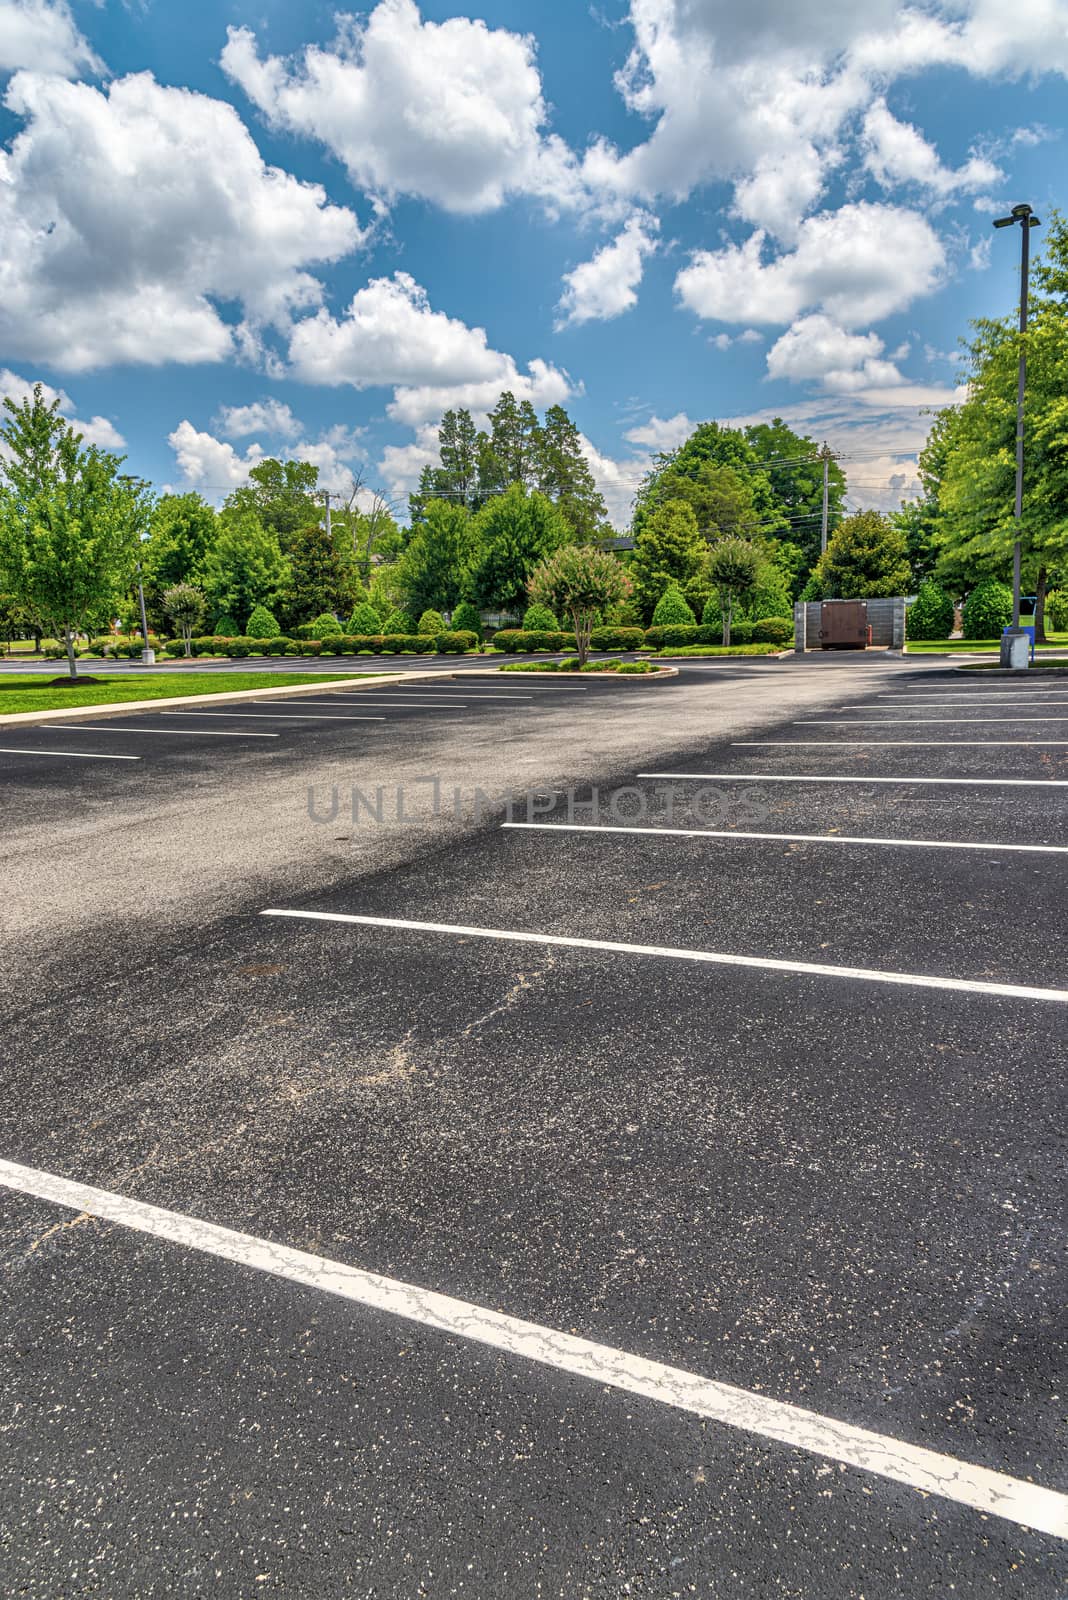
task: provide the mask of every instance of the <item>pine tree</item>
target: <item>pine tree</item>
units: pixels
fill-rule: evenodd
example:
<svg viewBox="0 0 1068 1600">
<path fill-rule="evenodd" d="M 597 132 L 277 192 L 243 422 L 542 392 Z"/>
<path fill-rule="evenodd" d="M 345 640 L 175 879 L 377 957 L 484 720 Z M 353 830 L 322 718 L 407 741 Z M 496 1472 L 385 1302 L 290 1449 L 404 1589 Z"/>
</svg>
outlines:
<svg viewBox="0 0 1068 1600">
<path fill-rule="evenodd" d="M 600 536 L 607 525 L 607 510 L 582 447 L 579 430 L 564 408 L 558 405 L 548 409 L 537 442 L 537 487 L 554 501 L 571 526 L 577 543 L 590 543 Z"/>
</svg>

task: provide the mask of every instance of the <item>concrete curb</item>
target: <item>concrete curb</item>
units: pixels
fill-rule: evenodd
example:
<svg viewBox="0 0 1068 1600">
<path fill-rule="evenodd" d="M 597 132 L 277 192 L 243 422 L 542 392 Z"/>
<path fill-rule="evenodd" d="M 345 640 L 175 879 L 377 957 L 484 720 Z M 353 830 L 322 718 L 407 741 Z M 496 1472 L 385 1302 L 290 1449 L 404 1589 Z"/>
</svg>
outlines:
<svg viewBox="0 0 1068 1600">
<path fill-rule="evenodd" d="M 981 670 L 985 676 L 1010 677 L 1020 680 L 1042 675 L 1065 675 L 1068 671 L 1068 665 L 1058 666 L 1037 664 L 1024 671 L 1019 669 L 996 667 L 980 667 L 956 666 L 953 670 L 959 672 L 967 671 L 972 675 Z"/>
<path fill-rule="evenodd" d="M 501 668 L 485 669 L 470 669 L 450 674 L 436 674 L 435 676 L 448 676 L 454 681 L 462 682 L 469 678 L 492 678 L 504 682 L 529 677 L 548 682 L 558 679 L 577 679 L 587 682 L 592 679 L 599 681 L 614 681 L 626 683 L 646 683 L 679 677 L 678 668 L 662 665 L 656 673 L 644 674 L 621 674 L 609 672 L 587 673 L 577 671 L 561 672 L 503 672 Z"/>
<path fill-rule="evenodd" d="M 59 721 L 98 719 L 154 710 L 292 697 L 318 693 L 327 689 L 368 690 L 408 683 L 452 679 L 454 674 L 438 670 L 433 672 L 384 674 L 365 678 L 323 679 L 313 683 L 249 690 L 115 702 L 91 706 L 76 706 L 38 711 L 0 715 L 0 729 Z"/>
</svg>

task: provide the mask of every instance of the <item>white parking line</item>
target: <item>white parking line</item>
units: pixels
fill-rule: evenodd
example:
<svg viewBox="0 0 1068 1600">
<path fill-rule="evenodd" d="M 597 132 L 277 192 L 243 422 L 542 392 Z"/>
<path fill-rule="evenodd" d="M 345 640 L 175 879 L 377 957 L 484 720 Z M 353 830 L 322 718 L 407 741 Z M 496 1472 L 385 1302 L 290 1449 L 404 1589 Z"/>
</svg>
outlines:
<svg viewBox="0 0 1068 1600">
<path fill-rule="evenodd" d="M 803 741 L 734 741 L 734 747 L 747 748 L 771 747 L 782 748 L 816 748 L 839 749 L 850 746 L 878 747 L 914 747 L 948 749 L 973 747 L 987 749 L 1008 747 L 1047 748 L 1062 746 L 1068 744 L 1068 740 L 892 740 L 856 739 L 828 740 Z"/>
<path fill-rule="evenodd" d="M 1041 780 L 941 777 L 885 777 L 846 775 L 785 775 L 769 774 L 641 772 L 635 775 L 641 779 L 667 779 L 683 781 L 739 782 L 749 784 L 768 782 L 794 783 L 924 785 L 966 785 L 1048 787 L 1068 787 L 1068 780 Z"/>
<path fill-rule="evenodd" d="M 467 701 L 439 700 L 431 701 L 396 699 L 390 700 L 366 697 L 362 695 L 350 695 L 340 699 L 311 700 L 301 696 L 299 705 L 323 706 L 364 705 L 376 707 L 407 707 L 441 709 L 462 709 L 467 705 Z M 292 704 L 292 700 L 283 700 L 275 701 L 264 699 L 256 703 L 265 706 L 287 705 Z"/>
<path fill-rule="evenodd" d="M 430 1290 L 32 1168 L 0 1160 L 0 1182 L 10 1190 L 225 1261 L 538 1364 L 836 1462 L 1055 1537 L 1068 1537 L 1068 1495 L 750 1391 Z"/>
<path fill-rule="evenodd" d="M 979 725 L 1013 723 L 1036 724 L 1042 725 L 1052 722 L 1068 722 L 1068 716 L 1038 717 L 1025 716 L 1003 717 L 917 717 L 907 718 L 889 717 L 876 719 L 866 718 L 839 718 L 827 720 L 796 720 L 793 725 L 807 727 L 868 726 L 889 726 L 904 725 L 908 726 L 949 725 L 955 726 L 971 724 Z"/>
<path fill-rule="evenodd" d="M 270 720 L 337 720 L 371 722 L 384 722 L 388 719 L 383 716 L 340 716 L 328 714 L 278 712 L 274 711 L 261 715 L 257 713 L 223 712 L 213 712 L 194 710 L 186 711 L 168 711 L 160 714 L 185 718 L 208 717 L 221 719 Z"/>
<path fill-rule="evenodd" d="M 5 747 L 0 749 L 0 754 L 10 754 L 36 756 L 59 756 L 71 758 L 128 761 L 141 761 L 141 757 L 137 756 L 106 753 L 94 753 L 54 750 L 45 748 L 35 749 L 25 749 Z"/>
<path fill-rule="evenodd" d="M 616 942 L 561 935 L 444 924 L 350 914 L 282 909 L 261 911 L 263 916 L 453 935 L 466 939 L 476 938 L 608 952 L 625 955 L 648 956 L 724 966 L 886 983 L 895 985 L 1068 1003 L 1068 991 L 871 969 L 854 968 L 706 951 Z"/>
<path fill-rule="evenodd" d="M 1004 710 L 1016 704 L 1027 708 L 1045 706 L 1050 702 L 1039 699 L 1031 699 L 1018 701 L 1007 699 L 1001 700 L 966 699 L 962 700 L 910 700 L 885 707 L 868 704 L 842 706 L 841 710 L 880 711 L 891 712 L 914 707 L 920 710 L 935 710 L 945 707 L 964 707 L 990 705 Z M 1068 698 L 1063 703 L 1068 704 Z"/>
<path fill-rule="evenodd" d="M 527 823 L 507 822 L 501 825 L 503 830 L 546 831 L 717 839 L 726 840 L 777 841 L 852 845 L 1031 853 L 1068 855 L 1068 846 L 1030 845 L 1026 844 L 851 836 L 835 834 L 815 835 L 811 834 L 733 830 L 680 829 L 668 827 L 582 824 Z"/>
<path fill-rule="evenodd" d="M 229 732 L 214 730 L 184 730 L 121 726 L 112 724 L 85 723 L 73 725 L 50 724 L 48 728 L 81 733 L 125 733 L 151 735 L 162 737 L 178 734 L 189 736 L 251 738 L 277 738 L 281 735 L 270 733 Z M 167 713 L 175 716 L 179 713 Z"/>
</svg>

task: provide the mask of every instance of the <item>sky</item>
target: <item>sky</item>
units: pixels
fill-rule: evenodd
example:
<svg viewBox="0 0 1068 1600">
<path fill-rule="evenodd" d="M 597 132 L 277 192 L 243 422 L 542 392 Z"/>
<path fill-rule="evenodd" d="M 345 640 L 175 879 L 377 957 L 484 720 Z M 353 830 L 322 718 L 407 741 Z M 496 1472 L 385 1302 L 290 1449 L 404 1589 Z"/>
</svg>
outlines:
<svg viewBox="0 0 1068 1600">
<path fill-rule="evenodd" d="M 441 412 L 463 404 L 481 419 L 502 389 L 573 414 L 615 525 L 625 528 L 634 491 L 656 451 L 674 447 L 703 419 L 737 423 L 778 415 L 840 452 L 855 506 L 892 507 L 916 490 L 915 462 L 934 411 L 959 395 L 959 343 L 971 318 L 1015 311 L 1019 234 L 992 230 L 992 219 L 1026 200 L 1043 216 L 1064 200 L 1068 0 L 568 0 L 385 0 L 357 14 L 290 0 L 0 0 L 0 392 L 18 397 L 39 380 L 85 433 L 158 487 L 223 497 L 264 454 L 316 461 L 323 485 L 341 492 L 353 477 L 401 504 L 433 451 Z"/>
</svg>

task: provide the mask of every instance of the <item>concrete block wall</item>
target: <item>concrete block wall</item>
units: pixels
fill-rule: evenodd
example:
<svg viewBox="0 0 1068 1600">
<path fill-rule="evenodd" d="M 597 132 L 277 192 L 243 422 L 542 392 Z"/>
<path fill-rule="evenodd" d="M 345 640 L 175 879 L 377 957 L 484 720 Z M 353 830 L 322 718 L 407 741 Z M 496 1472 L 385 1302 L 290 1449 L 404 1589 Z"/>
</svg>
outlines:
<svg viewBox="0 0 1068 1600">
<path fill-rule="evenodd" d="M 872 630 L 872 645 L 899 649 L 903 647 L 905 636 L 905 612 L 906 602 L 904 596 L 866 600 L 868 620 Z M 797 603 L 794 608 L 795 620 L 795 651 L 820 648 L 819 637 L 821 602 L 813 602 L 807 604 Z"/>
</svg>

